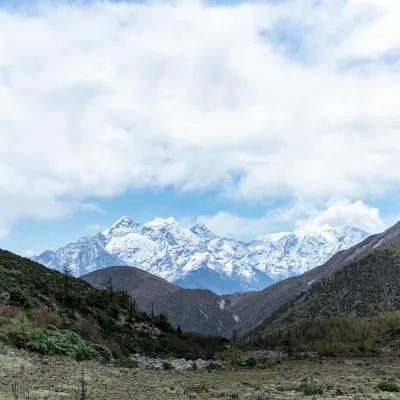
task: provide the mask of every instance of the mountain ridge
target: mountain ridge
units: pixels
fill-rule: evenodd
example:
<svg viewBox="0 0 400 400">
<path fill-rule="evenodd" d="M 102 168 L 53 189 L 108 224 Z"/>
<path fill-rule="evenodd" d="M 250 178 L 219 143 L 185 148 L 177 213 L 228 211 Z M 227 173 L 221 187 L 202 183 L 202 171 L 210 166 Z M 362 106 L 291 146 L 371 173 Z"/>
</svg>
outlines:
<svg viewBox="0 0 400 400">
<path fill-rule="evenodd" d="M 400 234 L 392 240 L 381 242 L 381 237 L 378 246 L 372 245 L 369 250 L 363 251 L 342 267 L 337 269 L 330 274 L 312 285 L 308 291 L 304 291 L 277 310 L 255 328 L 247 334 L 247 338 L 253 340 L 265 340 L 271 342 L 278 332 L 292 332 L 293 338 L 309 345 L 311 339 L 306 340 L 307 335 L 301 333 L 304 326 L 313 327 L 319 324 L 327 329 L 329 323 L 340 324 L 347 318 L 371 318 L 380 315 L 384 318 L 384 313 L 400 311 Z"/>
<path fill-rule="evenodd" d="M 238 291 L 248 291 L 261 290 L 279 280 L 302 273 L 324 262 L 337 252 L 359 242 L 369 234 L 357 227 L 347 226 L 334 228 L 326 226 L 319 230 L 298 229 L 293 232 L 261 236 L 250 242 L 244 242 L 231 238 L 219 237 L 203 224 L 196 224 L 190 229 L 183 228 L 173 217 L 165 219 L 157 218 L 142 225 L 124 216 L 109 228 L 93 236 L 84 237 L 55 251 L 48 250 L 32 259 L 50 268 L 61 269 L 64 264 L 72 268 L 76 276 L 83 275 L 95 270 L 114 265 L 126 265 L 135 266 L 183 287 L 209 289 L 219 294 L 226 294 Z"/>
<path fill-rule="evenodd" d="M 148 309 L 152 301 L 158 312 L 162 311 L 171 316 L 171 320 L 175 325 L 180 324 L 187 330 L 195 330 L 203 333 L 224 335 L 230 337 L 234 328 L 238 335 L 243 335 L 253 328 L 262 323 L 283 306 L 300 294 L 307 291 L 322 279 L 331 275 L 359 256 L 386 243 L 392 242 L 400 239 L 400 222 L 381 234 L 371 235 L 358 244 L 336 254 L 323 264 L 298 276 L 289 277 L 274 284 L 261 291 L 247 292 L 220 295 L 199 289 L 192 291 L 185 289 L 175 289 L 171 295 L 158 296 L 157 291 L 146 300 L 148 304 L 141 306 Z M 111 268 L 92 272 L 82 278 L 96 286 L 96 281 L 92 280 L 91 276 L 103 276 L 98 282 L 105 281 L 108 277 L 107 273 Z M 130 267 L 117 267 L 128 271 Z M 159 304 L 163 305 L 162 309 L 158 310 Z M 197 296 L 194 302 L 193 293 Z M 225 307 L 221 310 L 221 303 Z"/>
</svg>

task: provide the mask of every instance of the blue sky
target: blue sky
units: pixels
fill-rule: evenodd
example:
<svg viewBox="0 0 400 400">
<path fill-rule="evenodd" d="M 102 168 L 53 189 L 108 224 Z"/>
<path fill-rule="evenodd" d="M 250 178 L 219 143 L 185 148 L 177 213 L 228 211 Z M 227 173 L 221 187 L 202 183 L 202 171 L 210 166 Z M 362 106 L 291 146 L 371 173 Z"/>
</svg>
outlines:
<svg viewBox="0 0 400 400">
<path fill-rule="evenodd" d="M 0 247 L 26 254 L 54 248 L 105 228 L 125 214 L 142 224 L 157 217 L 173 217 L 186 227 L 202 221 L 221 236 L 229 233 L 245 241 L 262 234 L 308 226 L 353 224 L 372 232 L 381 231 L 400 219 L 398 205 L 400 170 L 395 167 L 400 155 L 400 115 L 397 104 L 400 100 L 400 32 L 396 29 L 400 15 L 399 1 L 341 0 L 326 2 L 309 0 L 265 1 L 234 1 L 74 2 L 0 0 L 0 149 Z"/>
</svg>

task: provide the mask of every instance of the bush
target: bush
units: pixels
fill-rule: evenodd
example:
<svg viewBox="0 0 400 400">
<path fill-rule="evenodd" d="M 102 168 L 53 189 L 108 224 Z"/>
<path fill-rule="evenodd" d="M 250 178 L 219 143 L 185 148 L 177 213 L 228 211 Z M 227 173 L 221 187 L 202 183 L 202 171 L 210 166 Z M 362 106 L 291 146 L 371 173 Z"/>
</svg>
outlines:
<svg viewBox="0 0 400 400">
<path fill-rule="evenodd" d="M 191 365 L 191 369 L 194 371 L 197 371 L 198 369 L 198 367 L 195 361 L 193 361 Z"/>
<path fill-rule="evenodd" d="M 37 306 L 35 302 L 30 299 L 27 299 L 23 304 L 23 308 L 28 310 L 36 308 L 36 306 Z"/>
<path fill-rule="evenodd" d="M 243 358 L 243 352 L 237 345 L 233 344 L 231 346 L 227 346 L 225 350 L 221 353 L 221 359 L 224 360 L 228 361 L 230 364 L 234 366 L 241 365 L 241 361 Z"/>
<path fill-rule="evenodd" d="M 30 351 L 37 352 L 43 354 L 56 354 L 65 355 L 78 360 L 99 359 L 110 361 L 112 358 L 111 352 L 103 346 L 84 340 L 77 334 L 69 330 L 62 330 L 52 325 L 45 328 L 34 328 L 25 316 L 19 316 L 15 318 L 0 318 L 0 340 L 19 348 L 24 348 Z"/>
<path fill-rule="evenodd" d="M 222 367 L 221 365 L 217 363 L 213 363 L 211 362 L 206 368 L 207 371 L 210 372 L 215 371 L 219 371 L 223 368 Z"/>
<path fill-rule="evenodd" d="M 164 361 L 163 364 L 163 369 L 166 370 L 170 370 L 174 369 L 173 365 L 169 362 L 168 361 Z"/>
<path fill-rule="evenodd" d="M 18 348 L 25 348 L 28 342 L 29 342 L 33 339 L 35 335 L 35 331 L 29 323 L 28 319 L 24 316 L 20 316 L 13 318 L 0 318 L 0 340 Z"/>
<path fill-rule="evenodd" d="M 312 379 L 312 378 L 307 376 L 302 379 L 300 385 L 294 389 L 298 392 L 303 392 L 305 396 L 306 395 L 322 395 L 323 393 L 323 388 L 320 386 L 316 385 Z"/>
<path fill-rule="evenodd" d="M 244 362 L 243 365 L 244 366 L 253 367 L 257 366 L 257 362 L 256 358 L 252 357 L 247 358 Z"/>
<path fill-rule="evenodd" d="M 385 381 L 381 381 L 375 386 L 382 391 L 391 392 L 400 392 L 400 386 L 395 384 L 391 382 Z"/>
<path fill-rule="evenodd" d="M 111 350 L 110 351 L 107 347 L 94 343 L 91 344 L 94 350 L 100 355 L 103 360 L 107 361 L 111 361 L 113 357 Z M 90 343 L 92 342 L 88 342 L 86 343 Z"/>
<path fill-rule="evenodd" d="M 53 327 L 50 329 L 41 329 L 37 342 L 39 342 L 43 347 L 48 349 L 48 353 L 62 354 L 79 360 L 103 359 L 108 361 L 112 359 L 111 352 L 103 346 L 84 340 L 77 334 L 69 330 L 54 329 Z"/>
</svg>

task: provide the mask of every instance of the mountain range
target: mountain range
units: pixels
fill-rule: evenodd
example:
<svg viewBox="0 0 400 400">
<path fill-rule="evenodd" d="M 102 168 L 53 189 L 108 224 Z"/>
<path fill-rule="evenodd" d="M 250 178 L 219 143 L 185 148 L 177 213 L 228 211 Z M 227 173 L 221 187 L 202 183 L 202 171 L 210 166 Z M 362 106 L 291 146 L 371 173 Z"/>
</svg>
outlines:
<svg viewBox="0 0 400 400">
<path fill-rule="evenodd" d="M 160 277 L 183 288 L 196 289 L 208 289 L 219 295 L 237 292 L 244 292 L 261 290 L 282 279 L 303 273 L 325 262 L 338 252 L 354 245 L 368 237 L 368 233 L 353 226 L 332 227 L 325 225 L 316 229 L 298 229 L 294 231 L 261 236 L 248 243 L 229 237 L 219 237 L 202 224 L 198 224 L 189 229 L 180 226 L 174 218 L 163 219 L 159 218 L 142 225 L 124 216 L 108 229 L 94 236 L 84 237 L 55 251 L 48 250 L 32 259 L 48 267 L 59 270 L 65 265 L 71 268 L 76 277 L 110 266 L 133 266 Z"/>
<path fill-rule="evenodd" d="M 327 315 L 371 315 L 375 312 L 396 309 L 395 297 L 397 293 L 395 286 L 398 281 L 398 258 L 387 256 L 385 246 L 392 245 L 400 249 L 400 222 L 381 234 L 371 235 L 358 244 L 346 250 L 340 251 L 323 264 L 300 275 L 286 278 L 260 291 L 246 292 L 224 295 L 217 295 L 208 290 L 200 289 L 184 289 L 171 284 L 162 279 L 136 268 L 126 267 L 112 267 L 91 272 L 81 278 L 96 287 L 104 287 L 104 283 L 111 277 L 116 288 L 126 290 L 146 312 L 150 312 L 153 305 L 155 312 L 166 312 L 174 326 L 180 325 L 185 330 L 230 336 L 235 329 L 238 335 L 246 335 L 252 328 L 257 329 L 251 334 L 254 338 L 268 327 L 275 315 L 281 315 L 280 310 L 285 311 L 297 297 L 310 299 L 306 304 L 309 309 L 315 308 L 313 300 L 315 295 L 311 290 L 321 282 L 332 282 L 317 290 L 319 310 Z M 360 257 L 366 257 L 364 263 L 357 261 Z M 338 273 L 343 269 L 345 278 Z M 325 288 L 329 296 L 324 296 Z M 367 293 L 375 293 L 373 298 Z M 358 267 L 353 269 L 354 262 Z M 390 300 L 387 305 L 384 300 Z M 369 313 L 362 310 L 372 310 Z"/>
</svg>

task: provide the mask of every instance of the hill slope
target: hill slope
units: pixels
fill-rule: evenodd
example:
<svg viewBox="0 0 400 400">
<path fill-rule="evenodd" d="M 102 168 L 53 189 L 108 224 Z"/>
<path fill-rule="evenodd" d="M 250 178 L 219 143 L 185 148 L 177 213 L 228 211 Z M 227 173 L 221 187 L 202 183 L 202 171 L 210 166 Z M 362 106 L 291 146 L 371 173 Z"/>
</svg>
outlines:
<svg viewBox="0 0 400 400">
<path fill-rule="evenodd" d="M 218 338 L 211 338 L 207 341 L 200 338 L 187 335 L 181 337 L 162 314 L 152 317 L 140 310 L 125 291 L 96 289 L 83 280 L 66 275 L 29 260 L 0 249 L 0 317 L 9 317 L 10 313 L 16 315 L 26 315 L 33 325 L 45 326 L 49 324 L 68 329 L 79 334 L 85 339 L 107 346 L 117 355 L 127 356 L 131 353 L 138 353 L 163 356 L 172 355 L 196 358 L 200 356 L 205 356 L 216 349 L 223 342 Z"/>
<path fill-rule="evenodd" d="M 268 287 L 262 291 L 249 293 L 241 297 L 235 305 L 235 313 L 240 316 L 240 324 L 236 327 L 239 333 L 244 334 L 267 319 L 276 311 L 285 304 L 295 298 L 295 296 L 310 289 L 310 287 L 321 279 L 327 277 L 367 251 L 377 248 L 382 245 L 400 240 L 400 222 L 382 233 L 370 236 L 357 245 L 336 254 L 325 263 L 299 276 L 287 278 Z"/>
<path fill-rule="evenodd" d="M 167 314 L 170 321 L 174 327 L 180 326 L 185 331 L 193 331 L 205 334 L 222 334 L 230 336 L 237 322 L 234 312 L 225 298 L 208 290 L 200 289 L 184 289 L 170 283 L 165 280 L 134 267 L 118 266 L 95 271 L 80 277 L 98 289 L 104 287 L 111 277 L 115 289 L 126 290 L 142 310 L 151 313 L 152 309 L 157 314 L 162 312 Z"/>
<path fill-rule="evenodd" d="M 144 311 L 151 312 L 151 304 L 155 302 L 155 297 L 169 295 L 174 292 L 181 290 L 181 288 L 159 277 L 135 267 L 121 266 L 114 266 L 94 271 L 80 277 L 94 287 L 104 289 L 107 285 L 111 276 L 113 286 L 120 290 L 126 290 L 129 295 L 133 297 L 138 305 Z"/>
<path fill-rule="evenodd" d="M 311 289 L 285 305 L 248 335 L 254 338 L 266 336 L 270 333 L 294 328 L 317 320 L 321 321 L 329 317 L 371 317 L 383 312 L 391 312 L 400 310 L 400 242 L 396 241 L 380 245 L 377 249 L 367 251 L 327 277 L 314 284 Z"/>
<path fill-rule="evenodd" d="M 81 238 L 78 242 L 69 244 L 56 251 L 46 251 L 33 259 L 50 268 L 59 269 L 64 265 L 69 265 L 77 277 L 102 268 L 114 265 L 124 265 L 135 266 L 185 288 L 199 289 L 208 289 L 220 294 L 263 289 L 281 279 L 302 273 L 324 262 L 334 254 L 359 242 L 367 236 L 366 232 L 351 226 L 333 228 L 324 226 L 316 230 L 297 229 L 296 231 L 259 237 L 248 244 L 231 238 L 223 238 L 216 235 L 203 224 L 198 224 L 190 229 L 183 228 L 172 218 L 164 219 L 158 218 L 143 225 L 139 224 L 124 216 L 107 230 L 92 237 Z"/>
</svg>

